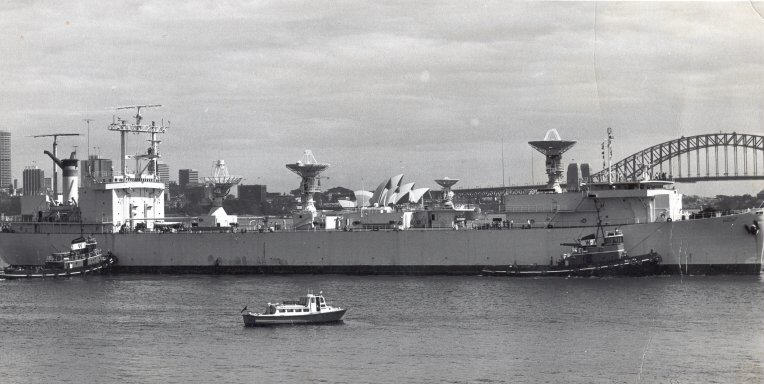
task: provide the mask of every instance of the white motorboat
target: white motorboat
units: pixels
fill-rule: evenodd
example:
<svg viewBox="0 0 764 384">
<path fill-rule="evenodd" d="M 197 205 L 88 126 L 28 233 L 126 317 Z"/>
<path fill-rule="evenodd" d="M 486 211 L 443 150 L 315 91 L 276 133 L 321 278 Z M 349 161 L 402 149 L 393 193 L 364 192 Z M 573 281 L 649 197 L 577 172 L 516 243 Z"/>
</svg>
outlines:
<svg viewBox="0 0 764 384">
<path fill-rule="evenodd" d="M 310 293 L 296 300 L 285 300 L 281 303 L 268 303 L 264 313 L 255 313 L 248 311 L 246 307 L 242 310 L 243 321 L 245 326 L 254 326 L 288 324 L 310 324 L 340 322 L 347 309 L 338 307 L 334 307 L 328 304 L 322 294 L 316 295 Z"/>
</svg>

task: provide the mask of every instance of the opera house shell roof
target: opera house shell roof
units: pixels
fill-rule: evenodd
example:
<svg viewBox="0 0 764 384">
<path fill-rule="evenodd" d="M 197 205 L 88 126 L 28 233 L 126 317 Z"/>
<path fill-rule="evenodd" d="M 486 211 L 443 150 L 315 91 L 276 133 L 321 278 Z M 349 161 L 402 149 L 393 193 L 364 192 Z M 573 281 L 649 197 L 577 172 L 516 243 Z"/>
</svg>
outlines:
<svg viewBox="0 0 764 384">
<path fill-rule="evenodd" d="M 403 174 L 399 174 L 388 179 L 380 184 L 370 196 L 368 196 L 369 192 L 363 191 L 356 191 L 356 200 L 359 206 L 376 206 L 380 207 L 393 205 L 412 204 L 420 203 L 423 196 L 431 189 L 427 188 L 414 188 L 415 184 L 412 182 L 403 184 Z"/>
</svg>

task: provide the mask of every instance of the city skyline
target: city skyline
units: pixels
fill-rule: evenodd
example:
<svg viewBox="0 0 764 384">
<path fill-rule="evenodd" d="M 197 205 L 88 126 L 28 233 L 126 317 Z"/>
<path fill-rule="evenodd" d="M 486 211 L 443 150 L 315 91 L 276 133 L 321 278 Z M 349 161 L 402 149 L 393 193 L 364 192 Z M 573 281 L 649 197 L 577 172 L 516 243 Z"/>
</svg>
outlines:
<svg viewBox="0 0 764 384">
<path fill-rule="evenodd" d="M 0 90 L 0 129 L 13 132 L 13 176 L 34 162 L 47 169 L 43 150 L 50 150 L 50 142 L 27 136 L 55 132 L 79 132 L 83 137 L 61 139 L 59 153 L 68 153 L 76 143 L 82 160 L 88 150 L 117 160 L 118 135 L 106 131 L 116 106 L 159 102 L 164 108 L 144 110 L 145 119 L 172 121 L 161 145 L 162 160 L 176 169 L 198 169 L 200 176 L 209 175 L 215 159 L 226 159 L 232 173 L 244 175 L 246 184 L 265 184 L 277 192 L 295 189 L 300 181 L 283 166 L 300 158 L 303 149 L 312 149 L 318 159 L 332 164 L 325 185 L 371 190 L 383 179 L 402 172 L 419 186 L 435 187 L 434 179 L 446 176 L 462 179 L 458 187 L 502 185 L 502 170 L 511 185 L 544 181 L 544 161 L 526 143 L 543 138 L 547 129 L 557 129 L 563 138 L 579 141 L 563 160 L 590 163 L 595 170 L 601 169 L 600 146 L 608 126 L 615 130 L 615 160 L 654 144 L 682 136 L 718 132 L 760 133 L 763 80 L 761 3 L 686 4 L 604 3 L 489 3 L 380 4 L 372 2 L 290 4 L 189 2 L 184 4 L 154 3 L 105 9 L 80 2 L 72 5 L 41 3 L 0 7 L 0 14 L 9 27 L 2 31 L 0 75 L 7 86 Z M 681 185 L 680 190 L 689 194 L 754 193 L 761 189 L 761 181 Z M 129 136 L 129 152 L 145 151 L 145 137 Z M 92 118 L 88 148 L 84 119 Z"/>
</svg>

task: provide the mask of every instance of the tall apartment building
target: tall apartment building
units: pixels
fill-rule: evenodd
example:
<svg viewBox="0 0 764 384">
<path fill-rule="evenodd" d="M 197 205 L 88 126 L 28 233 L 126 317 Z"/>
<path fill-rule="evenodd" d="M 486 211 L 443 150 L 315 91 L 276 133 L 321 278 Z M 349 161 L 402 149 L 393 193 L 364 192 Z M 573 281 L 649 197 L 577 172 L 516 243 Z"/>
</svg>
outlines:
<svg viewBox="0 0 764 384">
<path fill-rule="evenodd" d="M 190 185 L 195 185 L 199 184 L 199 175 L 198 170 L 194 169 L 179 169 L 179 178 L 178 180 L 180 188 L 183 189 Z"/>
<path fill-rule="evenodd" d="M 89 179 L 88 175 L 92 173 L 93 178 L 98 182 L 102 182 L 111 179 L 113 175 L 113 165 L 111 159 L 100 158 L 98 155 L 90 155 L 88 160 L 82 160 L 80 166 L 81 176 L 80 180 L 84 183 L 88 181 Z"/>
<path fill-rule="evenodd" d="M 43 194 L 45 191 L 44 171 L 36 166 L 29 166 L 24 169 L 23 172 L 22 182 L 23 186 L 23 192 L 24 196 L 30 196 Z"/>
<path fill-rule="evenodd" d="M 169 186 L 170 176 L 170 172 L 169 165 L 165 163 L 159 162 L 157 164 L 157 175 L 159 176 L 160 180 L 160 181 L 164 183 L 166 188 Z"/>
<path fill-rule="evenodd" d="M 244 200 L 255 203 L 262 203 L 266 201 L 267 195 L 267 190 L 266 185 L 239 185 L 237 191 L 239 200 Z"/>
<path fill-rule="evenodd" d="M 11 167 L 11 133 L 6 131 L 0 131 L 0 188 L 5 189 L 9 188 L 12 184 Z"/>
</svg>

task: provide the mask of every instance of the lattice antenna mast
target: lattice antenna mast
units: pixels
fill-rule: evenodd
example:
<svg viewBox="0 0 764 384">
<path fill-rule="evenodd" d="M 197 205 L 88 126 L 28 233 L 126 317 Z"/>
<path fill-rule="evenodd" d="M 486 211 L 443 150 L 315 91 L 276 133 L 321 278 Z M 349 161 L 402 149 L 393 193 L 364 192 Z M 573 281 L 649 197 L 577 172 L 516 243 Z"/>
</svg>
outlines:
<svg viewBox="0 0 764 384">
<path fill-rule="evenodd" d="M 87 157 L 88 163 L 87 161 L 88 168 L 87 173 L 88 177 L 92 177 L 92 173 L 93 167 L 92 161 L 90 159 L 90 123 L 95 120 L 88 118 L 81 120 L 87 123 Z"/>
<path fill-rule="evenodd" d="M 158 104 L 151 105 L 138 105 L 117 107 L 115 110 L 136 109 L 135 122 L 130 125 L 127 121 L 117 117 L 114 120 L 108 127 L 109 130 L 120 132 L 120 157 L 121 171 L 123 176 L 127 176 L 126 151 L 126 134 L 129 132 L 136 134 L 141 133 L 149 133 L 151 136 L 149 141 L 151 145 L 147 155 L 141 157 L 147 158 L 150 163 L 149 169 L 155 178 L 158 178 L 157 171 L 157 164 L 159 156 L 158 151 L 158 145 L 161 141 L 157 139 L 157 134 L 165 133 L 169 123 L 165 125 L 163 120 L 158 126 L 154 120 L 149 124 L 141 124 L 143 118 L 140 113 L 142 108 L 155 108 L 163 106 Z"/>
<path fill-rule="evenodd" d="M 612 162 L 613 152 L 612 147 L 614 138 L 612 134 L 612 128 L 608 127 L 607 130 L 607 158 L 608 180 L 608 184 L 612 184 L 613 180 L 612 179 Z"/>
</svg>

